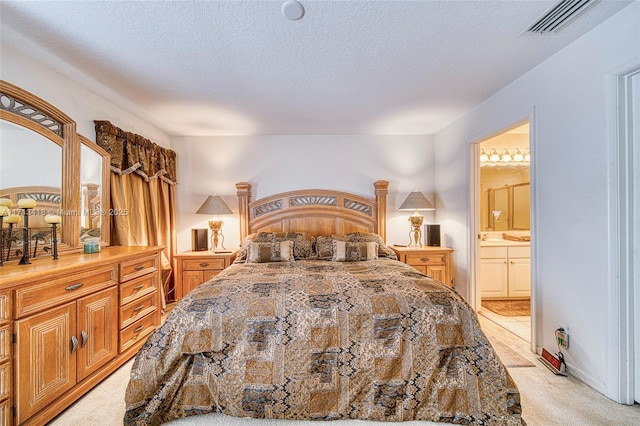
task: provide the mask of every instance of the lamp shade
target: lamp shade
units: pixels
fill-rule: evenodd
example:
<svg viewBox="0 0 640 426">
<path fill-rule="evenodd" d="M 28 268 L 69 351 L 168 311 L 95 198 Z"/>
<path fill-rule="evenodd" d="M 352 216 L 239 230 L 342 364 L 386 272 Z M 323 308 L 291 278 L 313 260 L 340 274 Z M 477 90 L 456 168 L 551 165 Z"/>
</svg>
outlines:
<svg viewBox="0 0 640 426">
<path fill-rule="evenodd" d="M 420 191 L 416 190 L 411 192 L 398 209 L 402 211 L 423 210 L 435 210 L 434 206 L 430 202 Z"/>
<path fill-rule="evenodd" d="M 196 214 L 207 214 L 211 215 L 228 214 L 232 214 L 232 211 L 220 196 L 214 195 L 207 198 L 196 212 Z"/>
</svg>

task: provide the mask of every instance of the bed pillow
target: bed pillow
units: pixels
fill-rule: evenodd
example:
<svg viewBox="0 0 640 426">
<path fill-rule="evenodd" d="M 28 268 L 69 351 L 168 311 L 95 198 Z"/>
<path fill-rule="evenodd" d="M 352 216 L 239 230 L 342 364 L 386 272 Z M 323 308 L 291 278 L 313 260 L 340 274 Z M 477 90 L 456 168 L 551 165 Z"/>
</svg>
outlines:
<svg viewBox="0 0 640 426">
<path fill-rule="evenodd" d="M 333 256 L 333 241 L 342 241 L 346 242 L 347 240 L 344 236 L 336 235 L 323 235 L 315 238 L 314 250 L 315 254 L 315 258 L 319 260 L 332 260 Z"/>
<path fill-rule="evenodd" d="M 294 244 L 293 241 L 286 240 L 282 241 L 260 242 L 251 242 L 247 248 L 247 263 L 283 262 L 294 260 L 293 249 Z"/>
<path fill-rule="evenodd" d="M 313 245 L 315 241 L 314 237 L 304 232 L 258 232 L 253 241 L 258 242 L 285 241 L 286 240 L 294 242 L 293 255 L 296 260 L 301 259 L 311 259 L 315 257 L 313 250 Z"/>
<path fill-rule="evenodd" d="M 374 242 L 346 242 L 337 240 L 333 240 L 332 245 L 333 252 L 332 259 L 334 261 L 362 261 L 378 259 L 378 243 Z"/>
<path fill-rule="evenodd" d="M 233 263 L 236 264 L 242 263 L 246 263 L 247 255 L 247 248 L 250 243 L 254 240 L 258 233 L 252 233 L 245 237 L 242 241 L 239 248 Z"/>
<path fill-rule="evenodd" d="M 355 233 L 350 233 L 343 236 L 346 240 L 350 242 L 374 242 L 378 243 L 378 257 L 383 258 L 388 258 L 392 259 L 397 260 L 397 257 L 392 249 L 385 245 L 384 241 L 380 235 L 373 233 L 353 232 Z"/>
</svg>

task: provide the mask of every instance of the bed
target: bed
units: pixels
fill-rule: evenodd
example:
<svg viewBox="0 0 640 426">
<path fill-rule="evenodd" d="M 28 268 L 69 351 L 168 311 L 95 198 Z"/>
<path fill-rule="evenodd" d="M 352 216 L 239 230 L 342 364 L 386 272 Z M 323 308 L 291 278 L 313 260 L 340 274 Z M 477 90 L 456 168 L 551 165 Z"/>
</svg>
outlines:
<svg viewBox="0 0 640 426">
<path fill-rule="evenodd" d="M 519 391 L 480 328 L 473 310 L 455 291 L 396 260 L 393 251 L 384 244 L 386 216 L 387 181 L 376 181 L 374 199 L 342 192 L 322 190 L 291 191 L 251 202 L 251 185 L 244 183 L 237 184 L 243 245 L 234 264 L 184 297 L 169 314 L 164 324 L 151 336 L 135 358 L 126 393 L 125 425 L 156 425 L 173 419 L 214 412 L 237 417 L 296 420 L 356 419 L 378 421 L 424 420 L 444 423 L 522 425 Z"/>
</svg>

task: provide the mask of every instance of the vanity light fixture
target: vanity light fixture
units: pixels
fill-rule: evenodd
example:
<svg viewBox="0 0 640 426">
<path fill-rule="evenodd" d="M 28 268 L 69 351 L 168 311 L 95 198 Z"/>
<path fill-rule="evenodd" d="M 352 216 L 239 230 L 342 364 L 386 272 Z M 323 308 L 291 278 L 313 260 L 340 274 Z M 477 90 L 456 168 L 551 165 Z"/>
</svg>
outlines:
<svg viewBox="0 0 640 426">
<path fill-rule="evenodd" d="M 514 166 L 527 166 L 530 158 L 528 149 L 524 149 L 524 153 L 518 148 L 511 150 L 507 148 L 501 149 L 499 154 L 497 148 L 491 148 L 491 149 L 488 155 L 483 147 L 480 152 L 479 159 L 481 166 L 507 166 L 505 165 Z"/>
<path fill-rule="evenodd" d="M 220 196 L 215 195 L 213 196 L 208 196 L 207 198 L 196 212 L 196 214 L 223 215 L 232 214 L 232 211 Z M 214 252 L 225 252 L 227 251 L 224 246 L 224 237 L 221 231 L 223 221 L 219 219 L 207 221 L 212 232 L 211 239 L 211 245 L 210 250 Z M 223 250 L 218 250 L 218 242 Z"/>
<path fill-rule="evenodd" d="M 418 211 L 436 210 L 433 206 L 420 190 L 416 190 L 411 192 L 401 205 L 398 210 L 403 211 L 414 211 L 414 214 L 409 217 L 409 221 L 411 224 L 411 230 L 409 234 L 410 238 L 410 246 L 422 247 L 421 230 L 424 217 Z"/>
</svg>

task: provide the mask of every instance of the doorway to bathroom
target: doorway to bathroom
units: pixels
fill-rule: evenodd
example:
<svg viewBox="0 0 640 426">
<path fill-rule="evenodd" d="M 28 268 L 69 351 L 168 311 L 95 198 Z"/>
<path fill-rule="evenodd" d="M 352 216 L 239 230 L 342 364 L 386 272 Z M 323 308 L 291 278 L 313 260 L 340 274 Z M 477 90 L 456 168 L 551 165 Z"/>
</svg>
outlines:
<svg viewBox="0 0 640 426">
<path fill-rule="evenodd" d="M 529 122 L 527 122 L 476 144 L 478 177 L 476 191 L 478 203 L 476 207 L 479 243 L 476 259 L 476 284 L 479 288 L 476 292 L 479 298 L 478 313 L 525 340 L 531 344 L 531 263 L 530 140 Z"/>
</svg>

